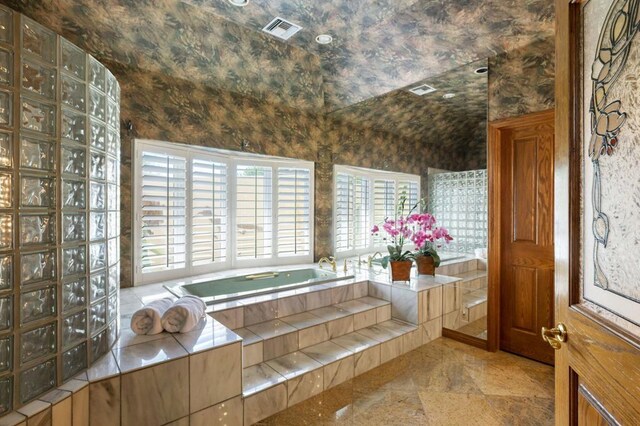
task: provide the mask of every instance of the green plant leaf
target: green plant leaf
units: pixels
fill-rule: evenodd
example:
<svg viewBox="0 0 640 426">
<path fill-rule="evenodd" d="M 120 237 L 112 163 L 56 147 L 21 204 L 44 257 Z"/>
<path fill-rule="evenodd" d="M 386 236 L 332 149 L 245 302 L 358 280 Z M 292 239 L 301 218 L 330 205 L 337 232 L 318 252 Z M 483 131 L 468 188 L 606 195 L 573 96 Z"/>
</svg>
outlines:
<svg viewBox="0 0 640 426">
<path fill-rule="evenodd" d="M 389 256 L 386 256 L 381 258 L 381 264 L 384 269 L 386 269 L 389 263 Z"/>
</svg>

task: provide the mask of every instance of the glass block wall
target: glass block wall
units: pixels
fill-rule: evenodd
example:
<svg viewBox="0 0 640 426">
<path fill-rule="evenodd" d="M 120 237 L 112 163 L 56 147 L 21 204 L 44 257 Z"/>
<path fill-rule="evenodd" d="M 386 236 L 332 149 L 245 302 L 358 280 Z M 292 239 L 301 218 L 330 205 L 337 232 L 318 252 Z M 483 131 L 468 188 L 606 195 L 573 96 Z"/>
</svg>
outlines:
<svg viewBox="0 0 640 426">
<path fill-rule="evenodd" d="M 452 172 L 430 174 L 428 178 L 428 201 L 429 211 L 434 214 L 440 225 L 448 229 L 454 240 L 441 250 L 449 252 L 473 254 L 475 249 L 487 247 L 488 207 L 487 175 L 486 170 L 473 170 L 475 171 Z"/>
<path fill-rule="evenodd" d="M 106 352 L 117 337 L 119 270 L 119 84 L 104 66 L 66 40 L 26 17 L 0 6 L 0 415 L 18 407 L 80 372 Z"/>
</svg>

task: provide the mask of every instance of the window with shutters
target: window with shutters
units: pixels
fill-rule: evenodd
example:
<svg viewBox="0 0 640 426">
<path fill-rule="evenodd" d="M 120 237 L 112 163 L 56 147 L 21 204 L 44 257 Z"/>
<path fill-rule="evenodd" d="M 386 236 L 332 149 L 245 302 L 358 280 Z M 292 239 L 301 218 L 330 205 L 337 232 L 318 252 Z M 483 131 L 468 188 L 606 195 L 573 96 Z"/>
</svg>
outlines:
<svg viewBox="0 0 640 426">
<path fill-rule="evenodd" d="M 135 285 L 191 276 L 198 274 L 237 267 L 261 266 L 313 262 L 313 182 L 314 170 L 312 162 L 205 148 L 157 141 L 137 140 L 135 144 L 135 172 L 136 188 L 134 196 L 135 222 Z"/>
<path fill-rule="evenodd" d="M 335 249 L 337 253 L 344 255 L 360 254 L 375 251 L 386 246 L 384 235 L 372 236 L 370 232 L 372 225 L 381 223 L 388 217 L 392 218 L 396 216 L 396 211 L 400 197 L 405 196 L 407 200 L 402 214 L 406 215 L 419 200 L 420 196 L 420 176 L 344 166 L 335 166 L 335 202 L 334 217 Z"/>
</svg>

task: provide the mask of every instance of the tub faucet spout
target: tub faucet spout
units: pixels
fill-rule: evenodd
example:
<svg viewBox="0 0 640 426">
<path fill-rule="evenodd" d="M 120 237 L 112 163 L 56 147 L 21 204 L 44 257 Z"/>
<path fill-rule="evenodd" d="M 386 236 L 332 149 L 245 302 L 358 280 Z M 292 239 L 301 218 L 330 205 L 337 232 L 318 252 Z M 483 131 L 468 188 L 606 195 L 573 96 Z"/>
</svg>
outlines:
<svg viewBox="0 0 640 426">
<path fill-rule="evenodd" d="M 318 265 L 320 269 L 324 269 L 322 267 L 323 263 L 328 263 L 331 267 L 333 272 L 337 272 L 337 265 L 336 260 L 334 256 L 329 256 L 328 258 L 324 257 L 319 260 Z"/>
<path fill-rule="evenodd" d="M 368 261 L 367 261 L 369 269 L 370 268 L 372 268 L 372 263 L 374 259 L 378 256 L 382 258 L 382 253 L 380 252 L 375 252 L 374 254 L 368 257 Z"/>
</svg>

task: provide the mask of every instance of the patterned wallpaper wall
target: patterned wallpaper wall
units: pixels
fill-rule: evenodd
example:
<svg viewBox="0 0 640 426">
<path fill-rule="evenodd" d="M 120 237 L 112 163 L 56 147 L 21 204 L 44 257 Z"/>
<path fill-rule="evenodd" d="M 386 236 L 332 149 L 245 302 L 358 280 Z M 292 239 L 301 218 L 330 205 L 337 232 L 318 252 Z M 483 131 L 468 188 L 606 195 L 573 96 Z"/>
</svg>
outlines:
<svg viewBox="0 0 640 426">
<path fill-rule="evenodd" d="M 511 16 L 514 8 L 501 1 L 474 1 L 468 9 L 442 8 L 439 2 L 407 1 L 407 27 L 397 26 L 417 43 L 397 43 L 404 39 L 382 40 L 356 34 L 347 46 L 338 42 L 327 52 L 310 51 L 292 43 L 282 43 L 245 25 L 177 0 L 0 0 L 66 37 L 107 65 L 122 84 L 121 118 L 132 122 L 134 131 L 123 130 L 122 186 L 123 206 L 122 228 L 123 286 L 131 284 L 131 161 L 130 142 L 134 136 L 238 150 L 243 139 L 249 142 L 249 151 L 316 161 L 316 256 L 331 253 L 332 165 L 341 164 L 378 168 L 425 175 L 428 166 L 454 170 L 482 167 L 486 149 L 479 144 L 442 147 L 441 139 L 427 144 L 421 132 L 398 134 L 387 129 L 339 116 L 326 116 L 326 111 L 421 80 L 435 71 L 424 64 L 432 64 L 441 71 L 477 59 L 478 51 L 504 52 L 523 45 L 532 33 L 552 34 L 553 8 L 552 0 L 526 0 L 528 7 L 517 8 L 519 17 Z M 553 101 L 553 39 L 546 39 L 489 60 L 489 120 L 550 107 Z M 430 48 L 442 34 L 450 34 L 444 52 Z M 477 43 L 464 41 L 474 38 L 473 32 L 458 34 L 460 27 L 485 31 Z M 449 130 L 437 119 L 444 131 L 454 135 L 461 120 L 451 120 Z M 486 127 L 477 125 L 471 138 L 486 137 Z M 400 53 L 409 45 L 411 60 L 403 61 Z M 487 24 L 485 15 L 499 23 Z M 403 109 L 400 102 L 389 107 Z M 479 18 L 484 25 L 474 27 Z M 436 28 L 441 35 L 428 32 Z M 417 12 L 429 15 L 420 19 Z M 501 37 L 507 37 L 498 49 Z M 433 117 L 428 111 L 421 115 Z"/>
<path fill-rule="evenodd" d="M 132 206 L 131 191 L 132 141 L 137 137 L 234 150 L 240 150 L 243 142 L 248 142 L 248 152 L 304 159 L 316 162 L 315 215 L 315 257 L 332 254 L 333 165 L 338 164 L 376 168 L 415 174 L 426 173 L 426 164 L 448 169 L 453 167 L 452 159 L 445 151 L 426 148 L 419 140 L 400 139 L 396 136 L 342 122 L 325 116 L 273 104 L 184 80 L 177 80 L 164 74 L 145 71 L 115 63 L 106 63 L 121 82 L 122 99 L 121 114 L 124 125 L 123 134 L 121 175 L 122 219 L 121 251 L 122 255 L 122 287 L 131 286 L 131 246 Z M 133 130 L 127 130 L 128 122 L 132 124 Z"/>
<path fill-rule="evenodd" d="M 489 59 L 489 121 L 518 116 L 524 114 L 546 110 L 554 107 L 555 44 L 555 37 L 549 37 L 534 42 L 522 48 L 499 55 Z"/>
</svg>

